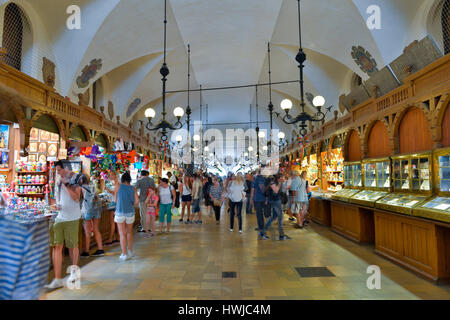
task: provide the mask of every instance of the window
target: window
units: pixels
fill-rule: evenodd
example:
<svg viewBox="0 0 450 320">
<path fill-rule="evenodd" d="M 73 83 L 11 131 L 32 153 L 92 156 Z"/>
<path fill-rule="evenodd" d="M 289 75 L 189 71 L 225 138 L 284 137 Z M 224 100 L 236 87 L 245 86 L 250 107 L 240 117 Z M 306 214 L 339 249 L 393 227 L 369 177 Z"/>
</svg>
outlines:
<svg viewBox="0 0 450 320">
<path fill-rule="evenodd" d="M 31 55 L 30 57 L 32 46 L 32 37 L 31 28 L 27 18 L 22 11 L 16 4 L 11 3 L 5 7 L 3 34 L 3 39 L 2 46 L 7 50 L 7 54 L 5 58 L 5 63 L 16 69 L 23 71 L 23 66 L 30 63 Z"/>
<path fill-rule="evenodd" d="M 442 29 L 443 37 L 444 49 L 444 53 L 446 54 L 450 53 L 450 4 L 450 0 L 445 0 L 442 10 Z"/>
</svg>

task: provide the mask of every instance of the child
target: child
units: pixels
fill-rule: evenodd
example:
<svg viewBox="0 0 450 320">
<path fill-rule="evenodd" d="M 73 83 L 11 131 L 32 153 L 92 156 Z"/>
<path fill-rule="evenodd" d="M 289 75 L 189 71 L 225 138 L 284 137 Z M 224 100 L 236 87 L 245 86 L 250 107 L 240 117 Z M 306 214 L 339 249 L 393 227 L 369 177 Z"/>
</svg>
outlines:
<svg viewBox="0 0 450 320">
<path fill-rule="evenodd" d="M 146 200 L 147 209 L 146 220 L 145 236 L 146 238 L 150 238 L 154 236 L 155 226 L 156 210 L 159 199 L 158 195 L 156 193 L 156 188 L 154 187 L 150 187 L 149 189 L 148 196 Z M 152 233 L 150 235 L 148 231 L 149 229 L 149 224 L 151 224 L 151 229 Z"/>
</svg>

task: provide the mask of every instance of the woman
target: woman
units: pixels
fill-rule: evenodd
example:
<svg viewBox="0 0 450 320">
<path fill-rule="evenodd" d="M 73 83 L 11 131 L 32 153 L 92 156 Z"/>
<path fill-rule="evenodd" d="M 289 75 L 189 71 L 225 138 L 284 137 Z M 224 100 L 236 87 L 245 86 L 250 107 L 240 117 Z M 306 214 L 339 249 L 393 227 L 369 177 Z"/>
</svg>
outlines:
<svg viewBox="0 0 450 320">
<path fill-rule="evenodd" d="M 84 258 L 89 258 L 90 242 L 92 233 L 94 233 L 97 245 L 97 249 L 95 253 L 92 254 L 92 256 L 104 256 L 104 252 L 102 242 L 102 236 L 99 230 L 99 223 L 101 216 L 101 207 L 99 204 L 98 198 L 96 196 L 96 189 L 94 183 L 89 183 L 89 178 L 83 175 L 81 177 L 81 184 L 83 196 L 81 211 L 84 221 L 83 225 L 85 237 L 85 249 L 80 256 Z"/>
<path fill-rule="evenodd" d="M 223 197 L 222 195 L 223 189 L 219 182 L 218 178 L 217 177 L 213 177 L 212 181 L 213 183 L 211 187 L 210 188 L 209 195 L 212 201 L 213 208 L 215 213 L 216 220 L 216 224 L 220 224 L 220 212 L 222 205 L 223 201 Z"/>
<path fill-rule="evenodd" d="M 176 195 L 175 190 L 169 183 L 168 179 L 163 178 L 158 188 L 158 195 L 160 202 L 159 220 L 160 224 L 160 233 L 163 233 L 163 227 L 166 214 L 167 216 L 167 232 L 170 232 L 170 228 L 172 220 L 172 215 L 171 211 L 175 208 L 174 199 L 176 199 Z"/>
<path fill-rule="evenodd" d="M 242 233 L 242 210 L 243 202 L 245 187 L 245 181 L 242 174 L 238 174 L 235 179 L 233 175 L 228 187 L 228 194 L 230 201 L 230 232 L 233 232 L 234 226 L 234 218 L 236 213 L 238 218 L 239 228 L 239 232 Z"/>
<path fill-rule="evenodd" d="M 207 211 L 210 217 L 212 216 L 213 204 L 212 200 L 210 196 L 210 189 L 213 184 L 212 179 L 209 175 L 206 179 L 205 183 L 203 187 L 203 193 L 205 201 L 205 205 L 207 209 Z"/>
<path fill-rule="evenodd" d="M 194 178 L 192 190 L 193 204 L 193 215 L 192 219 L 194 223 L 198 224 L 202 224 L 202 215 L 200 206 L 200 202 L 202 189 L 202 182 L 199 175 L 198 174 L 194 174 Z M 197 220 L 195 220 L 195 219 L 197 215 Z"/>
<path fill-rule="evenodd" d="M 157 209 L 157 205 L 159 200 L 158 196 L 156 193 L 156 187 L 151 186 L 149 189 L 148 194 L 146 201 L 147 213 L 146 211 L 145 236 L 146 238 L 150 238 L 154 236 L 155 228 L 155 221 Z M 151 235 L 149 231 L 149 229 L 151 226 Z"/>
<path fill-rule="evenodd" d="M 296 192 L 295 199 L 295 206 L 299 207 L 293 212 L 297 219 L 297 223 L 295 227 L 300 229 L 304 227 L 304 220 L 307 208 L 308 203 L 307 188 L 306 171 L 303 171 L 300 176 L 300 179 L 296 178 L 300 181 L 294 181 L 293 179 L 293 188 Z M 294 187 L 295 183 L 295 189 Z"/>
<path fill-rule="evenodd" d="M 114 200 L 110 203 L 108 207 L 110 223 L 110 235 L 106 243 L 105 244 L 106 246 L 110 246 L 115 243 L 120 242 L 119 240 L 113 240 L 114 235 L 116 230 L 116 224 L 114 220 L 114 215 L 116 207 L 115 197 L 116 197 L 117 190 L 119 189 L 120 185 L 117 175 L 115 172 L 111 172 L 110 175 L 110 180 L 112 184 L 112 188 L 106 188 L 107 192 L 108 192 L 112 195 Z"/>
<path fill-rule="evenodd" d="M 115 221 L 118 225 L 122 253 L 120 257 L 120 261 L 125 261 L 135 257 L 133 250 L 133 225 L 135 221 L 135 205 L 140 201 L 136 189 L 131 184 L 132 179 L 128 171 L 121 176 L 121 183 L 116 195 L 116 202 Z"/>
<path fill-rule="evenodd" d="M 187 220 L 184 224 L 192 224 L 192 221 L 190 220 L 191 214 L 192 192 L 192 181 L 189 176 L 185 175 L 184 174 L 182 181 L 183 182 L 179 184 L 179 191 L 181 195 L 182 203 L 182 209 L 180 222 L 182 222 L 184 217 L 186 206 L 187 208 Z"/>
</svg>

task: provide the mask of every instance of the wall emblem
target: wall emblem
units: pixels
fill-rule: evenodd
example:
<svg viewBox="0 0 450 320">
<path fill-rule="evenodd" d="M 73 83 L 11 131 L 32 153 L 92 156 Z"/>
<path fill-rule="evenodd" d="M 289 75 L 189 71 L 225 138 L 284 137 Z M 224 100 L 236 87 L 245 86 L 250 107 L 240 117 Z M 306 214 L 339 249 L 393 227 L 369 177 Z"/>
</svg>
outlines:
<svg viewBox="0 0 450 320">
<path fill-rule="evenodd" d="M 43 57 L 43 67 L 42 65 L 43 80 L 46 85 L 53 88 L 55 84 L 55 64 L 51 61 L 45 57 Z"/>
<path fill-rule="evenodd" d="M 127 113 L 127 118 L 131 116 L 136 110 L 140 104 L 142 102 L 140 98 L 137 98 L 129 105 Z"/>
<path fill-rule="evenodd" d="M 110 120 L 113 120 L 114 118 L 114 106 L 112 102 L 110 100 L 108 103 L 108 113 Z"/>
<path fill-rule="evenodd" d="M 102 60 L 100 59 L 94 59 L 90 62 L 91 63 L 83 68 L 81 76 L 78 77 L 76 81 L 79 88 L 84 88 L 88 87 L 89 83 L 89 81 L 99 72 L 102 67 Z"/>
<path fill-rule="evenodd" d="M 360 68 L 362 71 L 369 75 L 374 74 L 372 73 L 378 72 L 377 63 L 370 53 L 365 49 L 361 46 L 355 47 L 357 46 L 353 46 L 352 48 L 352 52 L 351 54 L 355 62 Z"/>
</svg>

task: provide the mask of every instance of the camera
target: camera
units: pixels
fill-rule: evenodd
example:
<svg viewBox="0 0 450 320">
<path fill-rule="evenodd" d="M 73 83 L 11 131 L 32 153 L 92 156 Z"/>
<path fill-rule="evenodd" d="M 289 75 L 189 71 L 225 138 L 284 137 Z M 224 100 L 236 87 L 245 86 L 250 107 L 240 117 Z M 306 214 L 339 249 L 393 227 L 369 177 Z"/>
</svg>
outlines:
<svg viewBox="0 0 450 320">
<path fill-rule="evenodd" d="M 82 185 L 87 183 L 87 179 L 85 175 L 81 173 L 79 173 L 74 175 L 73 175 L 68 182 L 68 185 L 71 186 L 75 186 L 77 185 L 82 186 Z"/>
</svg>

